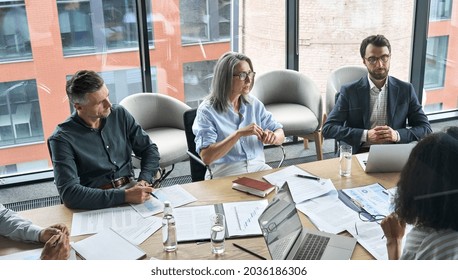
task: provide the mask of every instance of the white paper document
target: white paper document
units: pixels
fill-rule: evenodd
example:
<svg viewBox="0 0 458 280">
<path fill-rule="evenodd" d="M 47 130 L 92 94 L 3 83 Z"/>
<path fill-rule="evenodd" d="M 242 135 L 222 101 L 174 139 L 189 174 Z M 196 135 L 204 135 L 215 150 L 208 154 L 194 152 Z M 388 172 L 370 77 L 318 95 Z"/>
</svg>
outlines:
<svg viewBox="0 0 458 280">
<path fill-rule="evenodd" d="M 364 222 L 358 219 L 353 225 L 348 227 L 346 231 L 350 232 L 367 251 L 378 260 L 387 260 L 388 258 L 386 243 L 386 239 L 384 238 L 384 234 L 382 229 L 380 225 L 376 222 Z"/>
<path fill-rule="evenodd" d="M 358 214 L 346 206 L 338 197 L 337 191 L 335 190 L 325 195 L 300 203 L 296 204 L 296 208 L 300 211 L 304 213 L 319 230 L 331 233 L 337 234 L 343 231 L 357 219 L 358 219 Z"/>
<path fill-rule="evenodd" d="M 366 250 L 371 254 L 378 260 L 387 260 L 388 256 L 386 244 L 386 239 L 384 235 L 383 231 L 379 223 L 375 222 L 364 222 L 359 220 L 354 223 L 354 225 L 347 228 L 347 231 L 351 233 Z M 412 228 L 411 224 L 406 226 L 405 234 L 402 241 L 402 248 L 406 247 L 405 246 L 406 235 L 409 233 Z"/>
<path fill-rule="evenodd" d="M 155 189 L 153 192 L 154 196 L 153 196 L 142 204 L 130 204 L 140 215 L 144 217 L 148 217 L 162 212 L 164 207 L 163 201 L 170 201 L 173 208 L 174 207 L 178 207 L 196 201 L 197 199 L 179 185 L 175 185 L 163 188 Z"/>
<path fill-rule="evenodd" d="M 145 241 L 145 240 L 162 227 L 162 218 L 152 216 L 142 219 L 138 219 L 138 222 L 136 226 L 133 226 L 121 228 L 115 228 L 114 230 L 123 237 L 133 244 L 139 245 Z"/>
<path fill-rule="evenodd" d="M 116 229 L 120 228 L 139 227 L 144 222 L 144 218 L 137 213 L 131 206 L 121 206 L 123 207 L 118 207 L 94 210 L 76 213 L 73 214 L 71 233 L 71 236 L 75 236 L 87 234 L 93 234 L 99 232 L 104 229 L 112 227 Z"/>
<path fill-rule="evenodd" d="M 210 237 L 210 225 L 211 227 L 210 215 L 215 213 L 215 209 L 214 205 L 206 205 L 200 206 L 185 207 L 174 209 L 173 212 L 175 219 L 177 231 L 177 240 L 180 241 L 203 240 L 208 240 Z"/>
<path fill-rule="evenodd" d="M 280 187 L 287 181 L 290 190 L 293 197 L 293 199 L 296 204 L 311 199 L 321 196 L 335 189 L 335 187 L 330 179 L 324 179 L 316 180 L 295 176 L 298 174 L 302 175 L 315 176 L 301 169 L 296 166 L 290 166 L 283 169 L 273 173 L 268 174 L 262 177 L 270 183 Z"/>
<path fill-rule="evenodd" d="M 96 234 L 77 242 L 71 243 L 71 245 L 83 259 L 90 260 L 135 260 L 147 256 L 145 252 L 125 239 L 113 230 L 111 228 L 107 228 Z"/>
</svg>

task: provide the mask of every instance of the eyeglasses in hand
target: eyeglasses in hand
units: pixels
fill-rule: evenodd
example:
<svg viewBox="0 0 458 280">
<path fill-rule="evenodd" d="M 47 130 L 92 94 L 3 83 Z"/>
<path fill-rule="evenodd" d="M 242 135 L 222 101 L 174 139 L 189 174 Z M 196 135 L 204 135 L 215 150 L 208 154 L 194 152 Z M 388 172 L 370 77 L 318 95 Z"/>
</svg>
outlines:
<svg viewBox="0 0 458 280">
<path fill-rule="evenodd" d="M 384 63 L 388 62 L 390 58 L 390 55 L 385 54 L 380 57 L 370 56 L 372 57 L 365 58 L 371 65 L 375 65 L 379 60 L 381 60 L 383 64 Z"/>
<path fill-rule="evenodd" d="M 161 169 L 160 174 L 161 172 L 160 178 L 156 179 L 152 184 L 152 187 L 155 188 L 159 188 L 163 187 L 161 185 L 164 180 L 168 177 L 173 170 L 174 169 L 174 165 L 172 165 L 172 168 L 168 171 L 167 172 L 165 168 L 163 169 Z"/>
<path fill-rule="evenodd" d="M 239 74 L 235 74 L 233 75 L 234 77 L 238 76 L 241 81 L 245 81 L 248 76 L 251 79 L 249 80 L 253 79 L 256 73 L 257 72 L 240 72 Z"/>
<path fill-rule="evenodd" d="M 378 224 L 382 223 L 380 222 L 387 216 L 379 214 L 373 215 L 364 210 L 358 212 L 359 219 L 363 222 L 375 222 Z M 355 222 L 355 230 L 357 235 L 359 235 L 357 226 L 357 222 Z M 382 237 L 383 239 L 383 236 Z"/>
</svg>

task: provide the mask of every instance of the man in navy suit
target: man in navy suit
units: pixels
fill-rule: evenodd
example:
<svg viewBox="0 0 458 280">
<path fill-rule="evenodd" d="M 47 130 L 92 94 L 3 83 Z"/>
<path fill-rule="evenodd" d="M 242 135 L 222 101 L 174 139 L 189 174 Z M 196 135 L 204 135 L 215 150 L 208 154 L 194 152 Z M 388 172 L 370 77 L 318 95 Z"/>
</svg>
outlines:
<svg viewBox="0 0 458 280">
<path fill-rule="evenodd" d="M 323 137 L 328 138 L 334 138 L 339 141 L 347 143 L 353 147 L 353 153 L 367 152 L 370 144 L 399 143 L 406 143 L 419 140 L 428 134 L 432 132 L 429 122 L 423 111 L 413 87 L 410 83 L 404 82 L 388 75 L 390 65 L 391 47 L 389 41 L 382 35 L 372 35 L 363 40 L 360 47 L 360 52 L 363 62 L 368 71 L 368 76 L 352 83 L 341 87 L 340 94 L 334 108 L 330 113 L 323 127 Z"/>
</svg>

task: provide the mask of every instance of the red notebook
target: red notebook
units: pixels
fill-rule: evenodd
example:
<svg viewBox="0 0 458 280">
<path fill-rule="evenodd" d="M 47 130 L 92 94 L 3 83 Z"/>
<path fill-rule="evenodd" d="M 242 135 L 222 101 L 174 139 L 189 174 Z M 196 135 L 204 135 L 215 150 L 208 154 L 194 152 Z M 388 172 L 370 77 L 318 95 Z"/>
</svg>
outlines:
<svg viewBox="0 0 458 280">
<path fill-rule="evenodd" d="M 232 188 L 240 191 L 249 193 L 260 197 L 264 197 L 269 194 L 269 193 L 275 189 L 275 186 L 269 183 L 246 177 L 241 177 L 233 181 Z"/>
</svg>

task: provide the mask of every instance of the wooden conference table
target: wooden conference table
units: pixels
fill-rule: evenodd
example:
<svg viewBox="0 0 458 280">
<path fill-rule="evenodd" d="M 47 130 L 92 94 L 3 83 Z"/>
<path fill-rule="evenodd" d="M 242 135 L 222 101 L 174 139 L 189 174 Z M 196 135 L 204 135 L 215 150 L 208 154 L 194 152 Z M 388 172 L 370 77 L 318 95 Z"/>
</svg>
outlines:
<svg viewBox="0 0 458 280">
<path fill-rule="evenodd" d="M 139 246 L 147 253 L 146 259 L 154 258 L 161 259 L 223 259 L 234 260 L 253 259 L 257 258 L 235 247 L 231 243 L 236 243 L 266 258 L 270 259 L 263 237 L 255 237 L 231 239 L 226 239 L 226 252 L 220 256 L 212 255 L 209 242 L 200 244 L 195 242 L 185 243 L 179 243 L 176 253 L 166 253 L 162 251 L 161 231 L 159 230 Z M 330 178 L 337 189 L 351 188 L 378 182 L 387 188 L 395 186 L 399 177 L 399 173 L 376 173 L 366 174 L 361 168 L 356 158 L 353 155 L 351 177 L 341 177 L 338 173 L 339 162 L 337 158 L 301 164 L 297 166 L 322 178 Z M 199 200 L 186 206 L 214 204 L 218 203 L 260 199 L 261 198 L 231 189 L 231 181 L 237 177 L 227 177 L 223 178 L 186 184 L 181 186 Z M 78 210 L 69 209 L 62 205 L 58 205 L 19 212 L 22 216 L 29 219 L 35 223 L 44 227 L 57 223 L 65 223 L 70 229 L 72 224 L 72 214 Z M 20 251 L 38 248 L 41 245 L 22 243 L 0 237 L 0 256 Z M 361 245 L 357 244 L 351 259 L 375 259 Z M 244 175 L 257 179 L 261 179 L 263 175 L 276 171 L 276 169 Z M 314 226 L 304 214 L 299 211 L 304 227 L 314 228 Z M 88 237 L 84 236 L 71 237 L 71 241 L 77 241 Z M 273 197 L 274 192 L 268 196 L 269 201 Z"/>
</svg>

